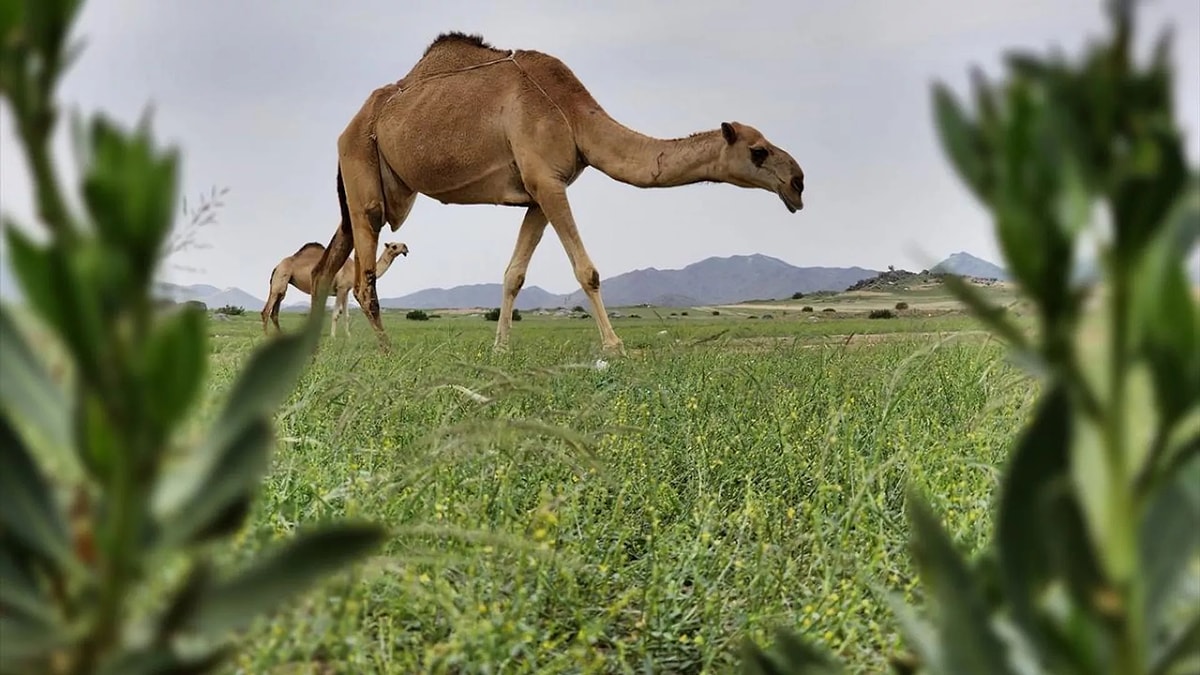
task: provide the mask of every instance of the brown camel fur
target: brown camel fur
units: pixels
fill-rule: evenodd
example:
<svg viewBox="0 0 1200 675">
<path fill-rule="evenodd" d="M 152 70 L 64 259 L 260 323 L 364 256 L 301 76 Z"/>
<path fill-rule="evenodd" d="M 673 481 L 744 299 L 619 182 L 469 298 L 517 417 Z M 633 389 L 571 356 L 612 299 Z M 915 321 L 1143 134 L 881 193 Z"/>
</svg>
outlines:
<svg viewBox="0 0 1200 675">
<path fill-rule="evenodd" d="M 268 333 L 268 318 L 273 322 L 276 330 L 280 330 L 278 314 L 289 284 L 307 294 L 311 294 L 313 271 L 322 258 L 326 248 L 318 242 L 308 242 L 292 255 L 281 260 L 272 271 L 268 299 L 261 313 L 264 334 Z M 349 336 L 348 295 L 354 284 L 356 275 L 354 257 L 348 257 L 335 276 L 333 287 L 325 297 L 334 296 L 335 301 L 331 327 L 331 336 L 335 336 L 339 316 L 345 320 L 345 333 Z M 390 242 L 385 245 L 376 265 L 377 276 L 382 276 L 390 267 L 398 255 L 408 256 L 409 249 L 404 242 Z"/>
<path fill-rule="evenodd" d="M 555 230 L 589 301 L 606 351 L 623 351 L 622 343 L 611 327 L 600 293 L 600 277 L 583 244 L 565 192 L 587 166 L 593 166 L 615 180 L 642 188 L 669 187 L 702 182 L 718 182 L 773 192 L 793 214 L 803 206 L 804 173 L 793 157 L 767 140 L 756 128 L 736 122 L 723 122 L 719 128 L 672 140 L 653 138 L 627 128 L 609 116 L 567 66 L 554 56 L 531 50 L 498 50 L 477 37 L 454 32 L 438 36 L 403 80 L 374 89 L 339 136 L 337 183 L 342 221 L 314 274 L 313 286 L 326 284 L 353 249 L 358 260 L 373 261 L 380 231 L 386 222 L 395 232 L 406 219 L 419 193 L 447 204 L 486 204 L 525 207 L 525 214 L 505 276 L 495 347 L 506 348 L 511 324 L 511 308 L 524 281 L 528 264 L 548 222 Z M 386 350 L 375 287 L 377 272 L 370 263 L 359 266 L 355 295 Z"/>
</svg>

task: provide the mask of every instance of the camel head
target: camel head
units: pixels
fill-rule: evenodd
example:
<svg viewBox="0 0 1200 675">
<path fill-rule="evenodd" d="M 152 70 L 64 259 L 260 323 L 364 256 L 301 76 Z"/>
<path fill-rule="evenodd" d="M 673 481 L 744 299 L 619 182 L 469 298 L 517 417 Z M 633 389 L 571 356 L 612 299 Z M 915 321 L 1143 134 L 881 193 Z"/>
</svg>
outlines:
<svg viewBox="0 0 1200 675">
<path fill-rule="evenodd" d="M 722 122 L 721 132 L 726 144 L 722 150 L 718 166 L 720 170 L 720 180 L 742 187 L 763 189 L 777 194 L 791 213 L 803 209 L 804 172 L 792 156 L 766 139 L 756 128 L 736 122 Z"/>
<path fill-rule="evenodd" d="M 384 256 L 389 260 L 393 260 L 400 255 L 407 257 L 409 250 L 406 244 L 402 242 L 389 242 L 384 245 Z"/>
</svg>

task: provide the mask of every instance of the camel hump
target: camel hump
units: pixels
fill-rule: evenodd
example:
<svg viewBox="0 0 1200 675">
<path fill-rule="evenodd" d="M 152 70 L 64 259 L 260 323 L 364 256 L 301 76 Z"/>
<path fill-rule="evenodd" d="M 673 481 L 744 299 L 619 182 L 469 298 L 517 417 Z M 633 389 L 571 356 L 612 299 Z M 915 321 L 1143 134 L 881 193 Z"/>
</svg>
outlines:
<svg viewBox="0 0 1200 675">
<path fill-rule="evenodd" d="M 459 45 L 470 46 L 490 50 L 496 49 L 492 45 L 485 41 L 481 34 L 469 34 L 459 31 L 448 31 L 440 34 L 428 45 L 423 54 L 427 55 L 438 46 Z"/>
<path fill-rule="evenodd" d="M 310 249 L 316 248 L 317 249 L 324 250 L 324 245 L 318 242 L 308 242 L 299 248 L 294 255 L 299 255 L 304 252 Z"/>
</svg>

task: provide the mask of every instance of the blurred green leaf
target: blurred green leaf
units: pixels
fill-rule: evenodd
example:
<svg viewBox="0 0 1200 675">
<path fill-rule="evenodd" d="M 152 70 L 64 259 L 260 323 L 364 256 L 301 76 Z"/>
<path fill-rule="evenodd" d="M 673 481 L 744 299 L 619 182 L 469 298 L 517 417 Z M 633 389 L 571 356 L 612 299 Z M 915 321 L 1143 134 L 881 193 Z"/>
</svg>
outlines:
<svg viewBox="0 0 1200 675">
<path fill-rule="evenodd" d="M 129 268 L 135 275 L 136 290 L 141 291 L 148 283 L 171 225 L 176 200 L 178 153 L 174 148 L 160 151 L 153 147 L 147 127 L 125 133 L 103 115 L 95 115 L 90 128 L 91 160 L 82 181 L 82 193 L 90 216 L 103 240 L 129 255 Z"/>
<path fill-rule="evenodd" d="M 1056 571 L 1055 578 L 1063 583 L 1071 599 L 1080 607 L 1090 607 L 1099 593 L 1107 591 L 1106 582 L 1094 544 L 1090 538 L 1084 514 L 1071 485 L 1059 483 L 1052 486 L 1044 498 L 1043 506 L 1046 528 L 1049 538 L 1043 542 L 1051 556 Z"/>
<path fill-rule="evenodd" d="M 215 462 L 197 474 L 191 474 L 194 464 L 167 468 L 173 479 L 160 482 L 160 492 L 156 497 L 161 527 L 161 546 L 172 547 L 187 543 L 195 543 L 236 530 L 242 520 L 224 518 L 232 508 L 245 515 L 245 507 L 252 499 L 259 481 L 269 465 L 269 455 L 273 439 L 271 425 L 262 417 L 247 421 L 215 456 Z M 164 492 L 169 489 L 178 490 L 174 493 Z"/>
<path fill-rule="evenodd" d="M 776 640 L 774 645 L 765 651 L 749 640 L 742 643 L 743 672 L 758 675 L 832 675 L 842 672 L 841 668 L 837 667 L 828 656 L 789 630 L 781 629 L 776 631 Z"/>
<path fill-rule="evenodd" d="M 122 653 L 116 658 L 106 663 L 98 670 L 97 675 L 196 675 L 212 672 L 228 657 L 231 650 L 225 647 L 195 655 L 182 655 L 170 645 L 154 644 L 143 648 Z"/>
<path fill-rule="evenodd" d="M 911 551 L 922 581 L 929 590 L 938 613 L 941 656 L 939 673 L 971 673 L 981 675 L 1016 675 L 1008 664 L 1004 646 L 992 627 L 987 607 L 974 579 L 937 520 L 916 491 L 909 490 L 907 508 L 912 529 Z"/>
<path fill-rule="evenodd" d="M 58 623 L 58 616 L 48 598 L 36 586 L 28 571 L 21 569 L 21 562 L 27 562 L 27 556 L 17 557 L 13 544 L 6 533 L 0 533 L 0 615 L 11 616 L 33 624 L 38 624 L 50 629 Z"/>
<path fill-rule="evenodd" d="M 72 553 L 66 522 L 52 499 L 52 490 L 22 441 L 17 437 L 8 417 L 0 415 L 0 496 L 0 522 L 6 535 L 12 537 L 40 555 L 64 568 L 71 565 Z"/>
<path fill-rule="evenodd" d="M 1101 566 L 1107 578 L 1115 580 L 1127 579 L 1132 571 L 1133 542 L 1123 541 L 1121 532 L 1132 532 L 1132 528 L 1124 528 L 1119 521 L 1133 517 L 1113 501 L 1112 495 L 1118 490 L 1127 490 L 1126 486 L 1119 484 L 1107 459 L 1104 444 L 1105 431 L 1091 417 L 1078 417 L 1072 434 L 1071 455 L 1072 478 L 1075 491 L 1079 498 L 1090 539 L 1101 562 Z"/>
<path fill-rule="evenodd" d="M 913 608 L 906 604 L 897 593 L 892 592 L 885 596 L 888 605 L 898 621 L 900 629 L 909 648 L 914 652 L 921 663 L 935 673 L 950 675 L 945 671 L 943 657 L 944 650 L 937 629 L 932 623 L 918 615 Z"/>
<path fill-rule="evenodd" d="M 15 673 L 46 672 L 35 666 L 52 651 L 71 644 L 73 637 L 72 632 L 64 630 L 60 627 L 24 620 L 16 616 L 0 615 L 0 673 Z"/>
<path fill-rule="evenodd" d="M 1067 478 L 1068 464 L 1067 450 L 1070 442 L 1071 402 L 1064 386 L 1055 384 L 1040 399 L 1031 422 L 1018 437 L 1008 466 L 1001 479 L 998 514 L 993 545 L 998 550 L 1001 574 L 1007 597 L 1012 603 L 1014 616 L 1019 626 L 1031 635 L 1039 652 L 1045 652 L 1045 646 L 1037 638 L 1036 598 L 1054 575 L 1053 561 L 1046 545 L 1056 534 L 1049 526 L 1043 512 L 1047 487 Z"/>
<path fill-rule="evenodd" d="M 934 115 L 939 139 L 942 147 L 961 179 L 975 197 L 985 204 L 992 204 L 992 176 L 979 131 L 968 118 L 966 112 L 948 88 L 939 83 L 935 83 L 932 90 Z"/>
<path fill-rule="evenodd" d="M 52 247 L 37 244 L 10 221 L 4 224 L 10 247 L 10 259 L 16 276 L 28 305 L 73 347 L 69 337 L 76 328 L 71 312 L 74 295 L 69 293 L 75 289 L 62 286 L 63 277 L 61 273 L 66 264 Z"/>
<path fill-rule="evenodd" d="M 1193 675 L 1200 671 L 1200 615 L 1193 617 L 1173 638 L 1152 654 L 1149 675 Z"/>
<path fill-rule="evenodd" d="M 1200 457 L 1196 457 L 1180 468 L 1173 481 L 1162 486 L 1151 500 L 1139 526 L 1139 550 L 1145 591 L 1146 641 L 1151 644 L 1154 634 L 1171 623 L 1164 615 L 1163 608 L 1172 594 L 1177 591 L 1188 564 L 1200 550 Z"/>
<path fill-rule="evenodd" d="M 1167 222 L 1165 217 L 1179 196 L 1185 193 L 1188 175 L 1182 142 L 1177 132 L 1156 125 L 1132 140 L 1131 157 L 1120 166 L 1119 179 L 1115 188 L 1112 201 L 1115 236 L 1114 249 L 1119 256 L 1129 260 L 1136 260 L 1147 245 Z"/>
<path fill-rule="evenodd" d="M 231 580 L 217 584 L 203 597 L 197 610 L 185 625 L 204 636 L 223 637 L 227 632 L 242 629 L 261 614 L 272 610 L 289 598 L 304 591 L 322 577 L 338 571 L 377 548 L 385 539 L 387 532 L 376 524 L 342 523 L 296 535 L 292 540 L 269 553 Z"/>
<path fill-rule="evenodd" d="M 224 442 L 222 434 L 235 432 L 249 419 L 263 415 L 271 416 L 292 392 L 299 377 L 311 358 L 313 342 L 312 337 L 314 325 L 309 323 L 303 331 L 277 337 L 259 347 L 249 358 L 239 378 L 233 385 L 221 414 L 214 427 L 207 444 L 210 451 Z M 315 326 L 317 334 L 320 327 Z"/>
<path fill-rule="evenodd" d="M 71 451 L 70 420 L 67 400 L 61 388 L 54 383 L 16 324 L 13 315 L 5 307 L 0 307 L 0 402 L 3 412 L 26 438 L 29 445 L 44 453 L 48 461 L 53 462 L 60 471 L 77 469 L 78 465 Z"/>
<path fill-rule="evenodd" d="M 145 349 L 144 361 L 147 374 L 146 401 L 147 409 L 162 428 L 167 429 L 185 413 L 195 397 L 203 380 L 207 363 L 207 339 L 206 312 L 196 307 L 187 306 L 174 310 L 151 334 Z"/>
</svg>

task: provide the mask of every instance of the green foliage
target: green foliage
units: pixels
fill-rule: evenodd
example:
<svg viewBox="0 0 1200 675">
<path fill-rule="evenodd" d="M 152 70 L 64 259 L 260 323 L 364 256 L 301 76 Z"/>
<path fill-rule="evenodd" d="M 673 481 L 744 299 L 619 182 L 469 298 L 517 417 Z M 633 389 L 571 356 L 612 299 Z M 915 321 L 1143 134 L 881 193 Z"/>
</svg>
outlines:
<svg viewBox="0 0 1200 675">
<path fill-rule="evenodd" d="M 239 316 L 245 314 L 245 308 L 240 306 L 226 305 L 214 310 L 214 314 L 221 314 L 231 316 Z"/>
<path fill-rule="evenodd" d="M 888 319 L 895 318 L 895 314 L 889 309 L 873 309 L 868 314 L 868 319 Z"/>
<path fill-rule="evenodd" d="M 909 308 L 908 302 L 900 301 L 895 304 L 895 310 L 905 310 Z"/>
<path fill-rule="evenodd" d="M 422 310 L 418 309 L 414 309 L 406 313 L 405 317 L 407 320 L 420 321 L 424 321 L 429 320 L 430 316 Z M 497 313 L 497 320 L 498 318 L 498 311 Z"/>
<path fill-rule="evenodd" d="M 498 321 L 500 316 L 500 308 L 496 307 L 484 313 L 483 318 L 488 321 Z M 522 320 L 520 312 L 515 307 L 512 311 L 511 317 L 512 321 L 518 321 Z"/>
<path fill-rule="evenodd" d="M 147 120 L 131 131 L 100 114 L 74 124 L 83 153 L 77 196 L 84 212 L 72 213 L 48 148 L 59 114 L 53 95 L 65 68 L 79 49 L 66 39 L 83 3 L 70 0 L 7 0 L 0 5 L 0 92 L 9 104 L 36 190 L 37 216 L 51 236 L 40 244 L 5 217 L 5 227 L 17 278 L 31 314 L 29 325 L 53 338 L 66 354 L 68 378 L 52 377 L 10 307 L 0 308 L 0 611 L 0 668 L 3 672 L 72 673 L 173 673 L 209 671 L 226 656 L 228 632 L 379 545 L 384 533 L 376 526 L 349 524 L 308 532 L 246 569 L 219 577 L 204 544 L 227 538 L 245 523 L 274 444 L 272 417 L 302 373 L 319 338 L 320 316 L 312 317 L 302 332 L 264 344 L 254 353 L 207 436 L 185 443 L 180 431 L 202 392 L 208 365 L 207 329 L 203 309 L 187 304 L 164 312 L 152 294 L 153 277 L 169 234 L 177 196 L 179 151 L 156 145 Z M 134 611 L 133 597 L 145 592 L 154 570 L 181 563 L 189 572 L 181 584 L 161 591 L 162 605 L 145 617 Z"/>
<path fill-rule="evenodd" d="M 1168 41 L 1161 38 L 1148 65 L 1140 68 L 1131 59 L 1134 2 L 1108 2 L 1113 34 L 1090 45 L 1079 63 L 1025 53 L 1008 54 L 1008 80 L 995 86 L 974 71 L 973 115 L 942 85 L 934 86 L 933 101 L 942 146 L 965 185 L 991 212 L 1006 265 L 1037 310 L 1038 329 L 1030 335 L 963 281 L 947 276 L 944 281 L 1007 346 L 1016 360 L 1041 380 L 1042 396 L 1032 419 L 1015 440 L 1002 477 L 993 536 L 981 557 L 971 565 L 957 552 L 920 495 L 908 496 L 913 555 L 931 606 L 932 620 L 919 618 L 902 603 L 896 608 L 922 673 L 1185 673 L 1200 668 L 1200 598 L 1195 595 L 1200 546 L 1200 307 L 1190 294 L 1184 261 L 1200 237 L 1200 178 L 1186 163 L 1181 131 L 1173 116 Z M 1093 228 L 1098 204 L 1111 216 L 1111 237 L 1102 243 L 1103 285 L 1094 315 L 1085 313 L 1086 289 L 1072 285 L 1069 274 L 1082 233 Z M 817 672 L 804 654 L 772 672 Z"/>
<path fill-rule="evenodd" d="M 814 311 L 812 306 L 803 306 L 801 309 L 802 312 L 812 312 Z"/>
</svg>

